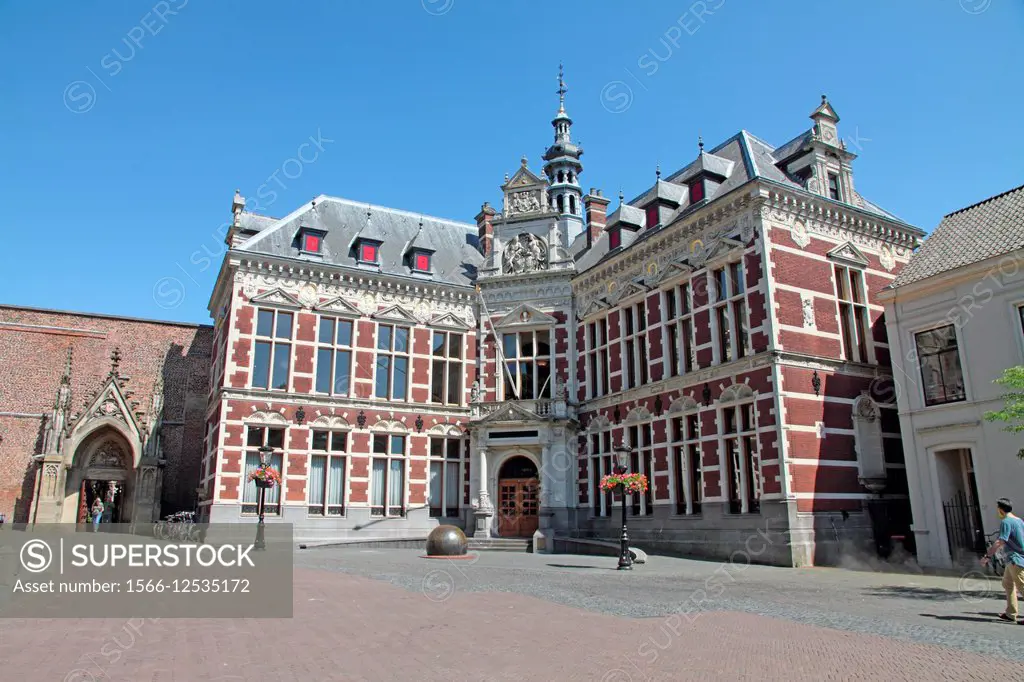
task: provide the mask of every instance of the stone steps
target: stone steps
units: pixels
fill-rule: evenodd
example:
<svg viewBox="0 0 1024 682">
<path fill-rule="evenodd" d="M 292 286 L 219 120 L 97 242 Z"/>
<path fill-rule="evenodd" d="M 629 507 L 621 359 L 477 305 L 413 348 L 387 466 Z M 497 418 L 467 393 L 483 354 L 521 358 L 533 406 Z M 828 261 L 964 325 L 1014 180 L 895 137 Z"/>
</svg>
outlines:
<svg viewBox="0 0 1024 682">
<path fill-rule="evenodd" d="M 528 552 L 532 551 L 532 538 L 468 538 L 468 549 L 471 551 L 494 551 L 517 552 Z"/>
</svg>

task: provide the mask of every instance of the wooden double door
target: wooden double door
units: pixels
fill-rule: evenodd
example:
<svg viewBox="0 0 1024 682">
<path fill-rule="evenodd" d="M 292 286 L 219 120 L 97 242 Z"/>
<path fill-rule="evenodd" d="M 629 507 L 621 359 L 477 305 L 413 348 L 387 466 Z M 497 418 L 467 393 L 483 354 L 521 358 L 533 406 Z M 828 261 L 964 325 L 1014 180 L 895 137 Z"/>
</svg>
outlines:
<svg viewBox="0 0 1024 682">
<path fill-rule="evenodd" d="M 498 479 L 498 510 L 499 514 L 498 533 L 500 537 L 531 537 L 538 528 L 539 520 L 539 486 L 537 477 L 530 478 Z"/>
</svg>

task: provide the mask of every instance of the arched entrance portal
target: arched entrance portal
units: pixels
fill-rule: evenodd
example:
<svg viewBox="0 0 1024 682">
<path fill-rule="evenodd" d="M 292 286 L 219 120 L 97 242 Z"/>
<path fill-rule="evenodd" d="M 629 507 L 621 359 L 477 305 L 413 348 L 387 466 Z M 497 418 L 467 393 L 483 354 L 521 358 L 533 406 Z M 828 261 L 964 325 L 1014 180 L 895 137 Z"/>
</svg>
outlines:
<svg viewBox="0 0 1024 682">
<path fill-rule="evenodd" d="M 130 448 L 118 432 L 112 429 L 101 429 L 81 443 L 75 452 L 67 480 L 65 496 L 65 520 L 86 523 L 95 500 L 100 498 L 105 507 L 102 523 L 131 523 L 133 514 L 134 464 Z"/>
<path fill-rule="evenodd" d="M 537 468 L 533 461 L 524 456 L 516 456 L 508 459 L 500 467 L 498 479 L 498 535 L 504 537 L 531 537 L 538 528 L 539 494 L 539 484 Z"/>
</svg>

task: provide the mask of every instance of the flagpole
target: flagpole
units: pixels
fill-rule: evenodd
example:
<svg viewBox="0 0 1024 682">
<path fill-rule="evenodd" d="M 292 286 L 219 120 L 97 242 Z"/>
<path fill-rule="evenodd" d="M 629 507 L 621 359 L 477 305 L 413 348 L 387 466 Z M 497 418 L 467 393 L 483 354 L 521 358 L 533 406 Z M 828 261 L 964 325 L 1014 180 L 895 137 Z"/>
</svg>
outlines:
<svg viewBox="0 0 1024 682">
<path fill-rule="evenodd" d="M 502 345 L 495 328 L 479 285 L 475 289 L 484 312 L 485 319 L 490 322 L 492 333 L 495 338 L 495 344 L 499 362 L 504 374 L 507 375 L 514 390 L 516 400 L 520 399 L 517 383 L 512 376 L 508 369 L 502 349 Z M 497 373 L 496 378 L 495 395 L 498 396 Z"/>
</svg>

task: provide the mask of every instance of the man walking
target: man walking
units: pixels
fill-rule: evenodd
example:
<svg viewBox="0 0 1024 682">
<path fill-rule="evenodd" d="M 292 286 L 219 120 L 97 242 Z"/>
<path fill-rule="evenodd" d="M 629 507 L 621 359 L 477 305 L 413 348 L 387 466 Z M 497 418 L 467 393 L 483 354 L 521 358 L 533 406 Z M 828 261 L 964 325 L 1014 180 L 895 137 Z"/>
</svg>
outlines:
<svg viewBox="0 0 1024 682">
<path fill-rule="evenodd" d="M 986 565 L 990 557 L 1001 548 L 1005 548 L 1006 564 L 1002 582 L 1006 595 L 1007 606 L 1005 612 L 998 616 L 1002 620 L 1017 624 L 1018 613 L 1017 589 L 1024 593 L 1024 521 L 1012 513 L 1012 505 L 1009 499 L 1000 497 L 997 501 L 997 509 L 1001 521 L 998 538 L 982 560 L 982 564 Z"/>
</svg>

